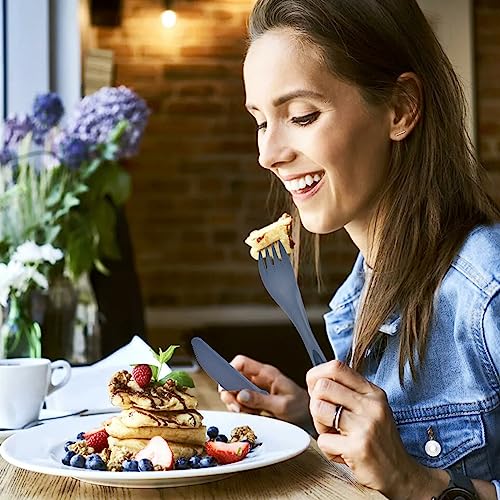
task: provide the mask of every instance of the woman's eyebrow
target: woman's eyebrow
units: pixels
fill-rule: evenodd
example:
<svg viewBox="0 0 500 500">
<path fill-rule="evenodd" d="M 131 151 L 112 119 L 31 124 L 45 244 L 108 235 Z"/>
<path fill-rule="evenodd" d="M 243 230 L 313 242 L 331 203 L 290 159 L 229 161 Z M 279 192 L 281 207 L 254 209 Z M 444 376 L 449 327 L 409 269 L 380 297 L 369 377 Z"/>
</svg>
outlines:
<svg viewBox="0 0 500 500">
<path fill-rule="evenodd" d="M 291 100 L 299 98 L 310 98 L 322 101 L 326 103 L 329 102 L 327 98 L 321 94 L 315 91 L 303 89 L 299 89 L 287 93 L 275 99 L 274 99 L 272 103 L 275 108 Z M 245 106 L 248 110 L 254 110 L 258 111 L 258 109 L 255 105 L 247 103 Z"/>
</svg>

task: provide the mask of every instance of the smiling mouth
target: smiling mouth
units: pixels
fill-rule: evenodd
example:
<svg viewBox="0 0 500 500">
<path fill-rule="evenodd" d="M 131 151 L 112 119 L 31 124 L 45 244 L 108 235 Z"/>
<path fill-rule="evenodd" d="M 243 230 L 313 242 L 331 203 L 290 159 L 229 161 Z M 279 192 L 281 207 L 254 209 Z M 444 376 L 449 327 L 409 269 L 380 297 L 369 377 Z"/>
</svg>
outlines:
<svg viewBox="0 0 500 500">
<path fill-rule="evenodd" d="M 283 181 L 284 186 L 290 193 L 295 194 L 304 194 L 314 189 L 324 176 L 324 172 L 317 172 L 313 174 L 308 174 L 302 177 L 296 178 L 292 180 L 288 181 L 288 180 Z"/>
</svg>

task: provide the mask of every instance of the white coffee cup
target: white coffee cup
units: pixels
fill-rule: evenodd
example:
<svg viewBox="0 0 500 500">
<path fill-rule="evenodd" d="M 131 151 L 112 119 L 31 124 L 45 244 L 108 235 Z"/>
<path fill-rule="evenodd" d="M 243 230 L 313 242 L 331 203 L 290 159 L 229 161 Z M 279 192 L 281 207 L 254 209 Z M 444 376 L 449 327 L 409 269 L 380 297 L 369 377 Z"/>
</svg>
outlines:
<svg viewBox="0 0 500 500">
<path fill-rule="evenodd" d="M 38 418 L 41 409 L 46 396 L 62 387 L 69 381 L 71 374 L 71 366 L 67 361 L 59 360 L 52 362 L 48 359 L 42 358 L 15 358 L 11 359 L 0 359 L 0 428 L 17 429 Z M 52 384 L 52 377 L 56 369 L 64 369 L 64 374 L 57 384 Z"/>
</svg>

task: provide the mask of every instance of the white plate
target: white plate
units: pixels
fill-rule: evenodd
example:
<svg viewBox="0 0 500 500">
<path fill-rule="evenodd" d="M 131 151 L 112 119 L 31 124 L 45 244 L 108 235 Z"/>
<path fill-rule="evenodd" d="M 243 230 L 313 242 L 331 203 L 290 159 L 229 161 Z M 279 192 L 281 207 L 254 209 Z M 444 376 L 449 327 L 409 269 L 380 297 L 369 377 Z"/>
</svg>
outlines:
<svg viewBox="0 0 500 500">
<path fill-rule="evenodd" d="M 106 486 L 144 488 L 172 487 L 204 483 L 219 480 L 238 472 L 259 468 L 287 460 L 298 455 L 307 449 L 310 443 L 310 436 L 305 431 L 294 425 L 275 419 L 253 415 L 214 411 L 202 411 L 205 426 L 218 426 L 220 433 L 229 434 L 234 427 L 248 425 L 253 429 L 261 445 L 240 462 L 204 469 L 178 470 L 155 472 L 114 472 L 80 469 L 64 465 L 60 462 L 64 454 L 64 443 L 68 440 L 73 440 L 79 432 L 98 427 L 103 422 L 103 416 L 79 417 L 71 417 L 20 432 L 8 438 L 0 448 L 0 452 L 4 459 L 14 465 L 30 471 L 60 476 L 68 476 L 87 482 Z"/>
<path fill-rule="evenodd" d="M 41 419 L 45 418 L 60 417 L 71 412 L 67 411 L 57 410 L 51 410 L 41 409 L 39 417 Z M 21 432 L 26 431 L 22 429 L 9 429 L 5 430 L 0 430 L 0 444 L 8 437 L 12 435 Z"/>
</svg>

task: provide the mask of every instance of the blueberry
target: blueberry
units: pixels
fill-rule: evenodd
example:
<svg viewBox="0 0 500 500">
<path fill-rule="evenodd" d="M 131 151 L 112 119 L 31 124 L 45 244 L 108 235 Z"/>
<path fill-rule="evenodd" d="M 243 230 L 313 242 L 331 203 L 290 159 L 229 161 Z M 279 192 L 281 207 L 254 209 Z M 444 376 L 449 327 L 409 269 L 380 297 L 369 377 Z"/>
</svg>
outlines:
<svg viewBox="0 0 500 500">
<path fill-rule="evenodd" d="M 189 459 L 189 464 L 192 469 L 196 469 L 200 468 L 200 457 L 197 455 L 195 455 Z"/>
<path fill-rule="evenodd" d="M 182 458 L 178 458 L 175 463 L 175 469 L 180 470 L 185 470 L 190 468 L 189 460 L 187 458 L 181 457 Z"/>
<path fill-rule="evenodd" d="M 88 456 L 85 464 L 85 468 L 93 470 L 100 470 L 104 471 L 108 469 L 106 465 L 100 456 L 96 454 L 91 454 L 93 455 Z"/>
<path fill-rule="evenodd" d="M 70 461 L 70 465 L 74 467 L 80 468 L 84 468 L 86 463 L 85 457 L 79 454 L 77 454 L 72 457 Z"/>
<path fill-rule="evenodd" d="M 227 436 L 223 434 L 218 434 L 220 435 L 216 436 L 215 441 L 218 441 L 226 443 L 228 442 L 228 440 Z"/>
<path fill-rule="evenodd" d="M 68 447 L 76 442 L 69 440 L 71 441 L 67 441 L 64 446 L 64 450 L 67 452 L 68 451 L 70 451 Z"/>
<path fill-rule="evenodd" d="M 202 468 L 206 468 L 216 466 L 217 464 L 216 460 L 211 456 L 206 456 L 200 459 L 200 467 Z"/>
<path fill-rule="evenodd" d="M 70 461 L 75 454 L 76 453 L 72 451 L 68 451 L 64 457 L 63 456 L 62 463 L 65 465 L 70 465 Z"/>
<path fill-rule="evenodd" d="M 123 471 L 128 472 L 134 472 L 139 470 L 138 465 L 138 461 L 136 460 L 124 460 L 122 464 Z"/>
<path fill-rule="evenodd" d="M 154 469 L 154 467 L 152 463 L 149 459 L 142 459 L 138 461 L 138 470 L 141 471 L 145 472 L 146 471 L 153 471 Z"/>
<path fill-rule="evenodd" d="M 209 427 L 207 431 L 207 434 L 210 439 L 214 439 L 218 436 L 219 432 L 218 428 L 214 426 L 210 427 Z"/>
<path fill-rule="evenodd" d="M 86 439 L 84 437 L 85 432 L 81 431 L 83 432 L 80 432 L 77 436 L 77 440 L 82 440 Z"/>
</svg>

